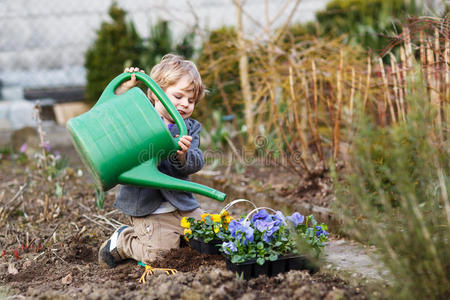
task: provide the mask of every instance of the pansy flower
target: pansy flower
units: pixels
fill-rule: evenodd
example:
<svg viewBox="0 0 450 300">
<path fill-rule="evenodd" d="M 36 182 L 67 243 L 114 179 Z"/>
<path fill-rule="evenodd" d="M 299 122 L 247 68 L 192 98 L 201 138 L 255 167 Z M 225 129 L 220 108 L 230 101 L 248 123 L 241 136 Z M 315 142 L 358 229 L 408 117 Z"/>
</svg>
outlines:
<svg viewBox="0 0 450 300">
<path fill-rule="evenodd" d="M 229 255 L 233 252 L 236 252 L 237 250 L 237 249 L 234 243 L 230 241 L 231 242 L 223 242 L 222 247 L 223 251 L 227 254 Z"/>
<path fill-rule="evenodd" d="M 295 226 L 293 227 L 297 227 L 298 225 L 303 223 L 305 218 L 304 216 L 297 212 L 294 213 L 288 217 L 289 221 Z"/>
<path fill-rule="evenodd" d="M 259 210 L 255 215 L 254 214 L 251 221 L 254 223 L 257 220 L 261 219 L 265 220 L 265 219 L 270 216 L 269 215 L 268 213 L 265 209 L 261 209 L 263 210 Z"/>
<path fill-rule="evenodd" d="M 316 236 L 319 237 L 323 234 L 327 237 L 329 236 L 329 233 L 325 230 L 323 230 L 321 226 L 316 226 L 316 231 L 317 229 Z"/>
</svg>

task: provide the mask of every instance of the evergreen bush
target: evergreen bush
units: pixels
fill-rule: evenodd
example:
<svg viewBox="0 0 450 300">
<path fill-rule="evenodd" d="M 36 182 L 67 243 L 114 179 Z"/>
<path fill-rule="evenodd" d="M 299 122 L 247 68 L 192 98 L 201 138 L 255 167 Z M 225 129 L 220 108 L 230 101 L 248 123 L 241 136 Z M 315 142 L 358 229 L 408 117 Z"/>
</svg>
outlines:
<svg viewBox="0 0 450 300">
<path fill-rule="evenodd" d="M 177 54 L 189 59 L 194 55 L 194 33 L 192 32 L 185 34 L 181 42 L 176 44 L 173 39 L 173 35 L 169 25 L 171 24 L 165 20 L 160 20 L 155 25 L 151 26 L 149 39 L 145 42 L 145 49 L 141 58 L 141 62 L 140 66 L 145 69 L 148 74 L 149 74 L 153 66 L 160 62 L 161 58 L 168 53 L 172 53 Z"/>
<path fill-rule="evenodd" d="M 89 102 L 96 102 L 106 86 L 112 79 L 123 71 L 125 67 L 138 65 L 143 50 L 142 41 L 131 22 L 126 22 L 126 12 L 113 3 L 109 10 L 109 15 L 112 19 L 111 22 L 103 22 L 97 33 L 97 38 L 94 43 L 88 50 L 86 54 L 85 66 L 87 71 L 86 95 Z"/>
<path fill-rule="evenodd" d="M 408 15 L 420 15 L 422 12 L 421 5 L 416 4 L 416 0 L 392 0 L 388 1 L 382 0 L 332 0 L 327 5 L 325 10 L 316 13 L 316 17 L 320 34 L 331 38 L 346 35 L 346 43 L 359 43 L 364 47 L 376 51 L 380 51 L 389 44 L 387 35 L 396 34 L 401 32 L 401 24 Z M 308 26 L 310 30 L 313 27 Z"/>
</svg>

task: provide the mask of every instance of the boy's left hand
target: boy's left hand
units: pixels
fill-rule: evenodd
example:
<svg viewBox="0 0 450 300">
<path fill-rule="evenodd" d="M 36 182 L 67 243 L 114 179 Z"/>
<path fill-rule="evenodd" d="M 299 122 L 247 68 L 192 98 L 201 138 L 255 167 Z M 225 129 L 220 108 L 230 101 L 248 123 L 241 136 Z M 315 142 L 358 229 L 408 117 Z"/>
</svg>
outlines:
<svg viewBox="0 0 450 300">
<path fill-rule="evenodd" d="M 186 159 L 186 153 L 188 150 L 191 144 L 192 140 L 192 136 L 184 135 L 186 136 L 183 136 L 179 139 L 178 144 L 181 148 L 181 150 L 177 150 L 177 159 L 183 164 L 185 163 Z M 178 137 L 178 136 L 179 135 L 175 136 Z"/>
</svg>

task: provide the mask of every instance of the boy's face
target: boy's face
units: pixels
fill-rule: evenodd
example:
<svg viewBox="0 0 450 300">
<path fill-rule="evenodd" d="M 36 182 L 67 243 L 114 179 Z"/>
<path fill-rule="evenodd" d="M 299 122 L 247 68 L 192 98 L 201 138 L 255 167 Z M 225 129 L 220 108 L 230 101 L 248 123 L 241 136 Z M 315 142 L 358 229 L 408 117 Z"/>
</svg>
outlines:
<svg viewBox="0 0 450 300">
<path fill-rule="evenodd" d="M 195 99 L 193 98 L 194 94 L 192 91 L 188 91 L 190 84 L 189 80 L 185 77 L 183 77 L 175 84 L 168 87 L 164 91 L 183 119 L 185 119 L 191 116 L 195 107 Z M 155 108 L 157 111 L 163 118 L 171 123 L 175 123 L 172 118 L 163 105 L 159 99 L 155 99 Z"/>
</svg>

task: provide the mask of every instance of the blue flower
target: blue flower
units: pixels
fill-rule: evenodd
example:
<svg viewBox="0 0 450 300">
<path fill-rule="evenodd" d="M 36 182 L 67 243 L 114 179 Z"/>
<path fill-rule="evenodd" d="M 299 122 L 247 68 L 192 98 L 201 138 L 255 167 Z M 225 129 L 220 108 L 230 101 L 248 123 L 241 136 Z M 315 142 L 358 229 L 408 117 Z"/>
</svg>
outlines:
<svg viewBox="0 0 450 300">
<path fill-rule="evenodd" d="M 293 227 L 297 227 L 298 225 L 303 223 L 305 218 L 304 217 L 304 216 L 297 212 L 296 212 L 289 216 L 288 218 L 291 223 L 295 226 Z"/>
<path fill-rule="evenodd" d="M 319 237 L 323 234 L 327 237 L 329 236 L 329 233 L 325 230 L 323 230 L 321 226 L 316 226 L 316 231 L 317 229 L 316 236 Z"/>
<path fill-rule="evenodd" d="M 267 221 L 259 219 L 254 222 L 254 226 L 258 231 L 263 232 L 268 229 L 269 225 L 270 227 L 270 222 L 265 222 Z"/>
<path fill-rule="evenodd" d="M 263 220 L 265 219 L 269 216 L 268 212 L 264 209 L 263 209 L 259 211 L 254 215 L 253 215 L 252 220 L 253 224 L 256 220 L 263 219 Z"/>
<path fill-rule="evenodd" d="M 228 226 L 228 229 L 233 237 L 236 238 L 236 232 L 242 227 L 240 223 L 239 222 L 235 220 L 231 220 L 231 221 Z"/>
<path fill-rule="evenodd" d="M 222 248 L 226 254 L 231 255 L 232 252 L 236 252 L 237 250 L 237 249 L 234 243 L 232 242 L 223 242 L 222 247 Z"/>
<path fill-rule="evenodd" d="M 242 220 L 238 222 L 239 221 L 232 220 L 230 223 L 228 228 L 233 238 L 242 242 L 245 246 L 248 241 L 253 242 L 254 240 L 254 229 L 250 227 L 250 223 L 249 222 L 245 222 Z"/>
<path fill-rule="evenodd" d="M 277 211 L 276 214 L 271 216 L 273 221 L 275 221 L 275 226 L 280 226 L 285 222 L 285 218 L 283 214 L 279 211 Z"/>
<path fill-rule="evenodd" d="M 248 241 L 253 242 L 254 240 L 254 229 L 250 227 L 243 227 L 245 235 L 245 237 L 244 246 Z"/>
</svg>

